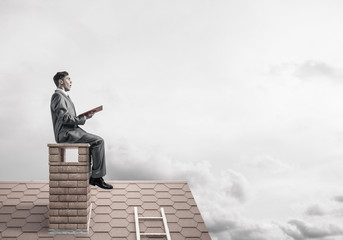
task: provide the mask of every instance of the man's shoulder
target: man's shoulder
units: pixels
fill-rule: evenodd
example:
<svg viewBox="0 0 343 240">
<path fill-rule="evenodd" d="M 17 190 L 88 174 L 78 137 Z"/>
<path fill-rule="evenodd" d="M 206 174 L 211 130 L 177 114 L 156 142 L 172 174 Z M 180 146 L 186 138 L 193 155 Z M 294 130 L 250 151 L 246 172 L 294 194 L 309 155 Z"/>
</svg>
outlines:
<svg viewBox="0 0 343 240">
<path fill-rule="evenodd" d="M 65 97 L 65 95 L 61 92 L 56 90 L 52 95 L 52 99 L 57 98 L 59 99 Z"/>
</svg>

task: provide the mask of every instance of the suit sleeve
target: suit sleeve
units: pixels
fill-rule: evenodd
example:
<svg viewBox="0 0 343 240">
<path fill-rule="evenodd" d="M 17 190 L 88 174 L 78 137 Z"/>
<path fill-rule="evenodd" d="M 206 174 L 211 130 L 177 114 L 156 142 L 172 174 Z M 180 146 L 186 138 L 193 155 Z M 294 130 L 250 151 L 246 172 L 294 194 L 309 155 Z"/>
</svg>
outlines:
<svg viewBox="0 0 343 240">
<path fill-rule="evenodd" d="M 68 111 L 68 109 L 66 101 L 58 94 L 54 94 L 52 97 L 51 104 L 52 110 L 55 112 L 58 119 L 62 124 L 69 125 L 84 125 L 86 121 L 86 116 L 81 116 L 79 117 L 72 114 Z"/>
</svg>

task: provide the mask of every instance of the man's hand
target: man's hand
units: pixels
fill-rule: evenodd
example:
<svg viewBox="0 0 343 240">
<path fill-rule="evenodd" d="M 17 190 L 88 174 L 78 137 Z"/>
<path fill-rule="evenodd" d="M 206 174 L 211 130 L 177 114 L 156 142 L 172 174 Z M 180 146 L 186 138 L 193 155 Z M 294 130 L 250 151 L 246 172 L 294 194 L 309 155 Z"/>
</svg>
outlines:
<svg viewBox="0 0 343 240">
<path fill-rule="evenodd" d="M 86 119 L 88 119 L 92 118 L 95 113 L 96 112 L 91 112 L 85 115 L 86 117 Z"/>
</svg>

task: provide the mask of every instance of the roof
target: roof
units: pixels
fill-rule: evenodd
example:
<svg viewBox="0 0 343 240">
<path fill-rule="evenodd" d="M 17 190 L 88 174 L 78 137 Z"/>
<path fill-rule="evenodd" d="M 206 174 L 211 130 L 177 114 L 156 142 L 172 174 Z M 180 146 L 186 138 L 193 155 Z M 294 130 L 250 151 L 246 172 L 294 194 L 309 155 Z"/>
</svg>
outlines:
<svg viewBox="0 0 343 240">
<path fill-rule="evenodd" d="M 91 218 L 89 234 L 67 235 L 56 235 L 48 233 L 49 219 L 49 186 L 48 181 L 36 181 L 16 182 L 0 181 L 0 239 L 36 240 L 41 239 L 47 240 L 58 239 L 68 240 L 72 239 L 87 240 L 85 239 L 98 240 L 114 239 L 119 240 L 135 240 L 136 236 L 134 216 L 134 207 L 137 206 L 139 215 L 145 217 L 161 217 L 160 208 L 163 207 L 165 212 L 172 240 L 194 240 L 196 239 L 207 240 L 211 239 L 202 217 L 189 187 L 187 183 L 182 181 L 107 181 L 115 186 L 113 190 L 106 190 L 92 186 L 91 193 L 92 204 L 93 208 Z M 142 221 L 140 225 L 141 232 L 164 232 L 161 221 Z M 153 237 L 153 239 L 166 239 Z M 150 239 L 146 237 L 142 239 Z"/>
</svg>

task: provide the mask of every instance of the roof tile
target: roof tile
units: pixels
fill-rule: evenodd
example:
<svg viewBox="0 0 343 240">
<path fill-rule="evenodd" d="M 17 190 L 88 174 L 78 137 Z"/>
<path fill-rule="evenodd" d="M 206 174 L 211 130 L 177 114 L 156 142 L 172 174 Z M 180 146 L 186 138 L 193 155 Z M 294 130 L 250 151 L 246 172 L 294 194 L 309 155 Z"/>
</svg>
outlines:
<svg viewBox="0 0 343 240">
<path fill-rule="evenodd" d="M 92 228 L 94 232 L 107 232 L 105 233 L 109 232 L 112 228 L 109 223 L 101 223 L 99 224 L 95 224 Z"/>
<path fill-rule="evenodd" d="M 201 232 L 198 229 L 194 228 L 182 228 L 181 233 L 184 237 L 194 237 L 199 238 L 201 236 Z"/>
<path fill-rule="evenodd" d="M 127 218 L 129 214 L 124 210 L 115 210 L 117 209 L 113 210 L 112 211 L 110 215 L 111 218 Z"/>
<path fill-rule="evenodd" d="M 142 189 L 151 189 L 155 188 L 156 184 L 152 183 L 139 183 L 138 186 Z"/>
<path fill-rule="evenodd" d="M 129 192 L 124 195 L 128 198 L 141 198 L 142 196 L 143 195 L 139 192 Z"/>
<path fill-rule="evenodd" d="M 163 184 L 159 184 L 155 186 L 154 190 L 160 192 L 168 192 L 169 190 L 170 189 Z"/>
<path fill-rule="evenodd" d="M 3 182 L 5 183 L 0 183 L 0 191 L 1 193 L 2 189 L 11 189 L 15 187 L 15 186 L 19 184 L 17 183 L 9 183 Z"/>
<path fill-rule="evenodd" d="M 142 205 L 143 201 L 140 199 L 128 199 L 126 202 L 127 205 L 130 206 L 137 206 Z"/>
<path fill-rule="evenodd" d="M 112 197 L 111 196 L 111 201 L 114 202 L 124 202 L 124 204 L 127 200 L 127 197 L 124 195 L 117 195 Z"/>
<path fill-rule="evenodd" d="M 170 194 L 175 195 L 185 195 L 185 191 L 184 191 L 181 189 L 172 189 L 168 192 L 170 192 Z"/>
<path fill-rule="evenodd" d="M 27 190 L 27 188 L 25 184 L 20 184 L 10 190 L 13 192 L 15 192 L 19 191 L 19 192 Z"/>
<path fill-rule="evenodd" d="M 168 222 L 168 227 L 171 233 L 172 232 L 180 232 L 182 228 L 181 227 L 178 223 L 172 223 Z"/>
<path fill-rule="evenodd" d="M 117 202 L 119 203 L 112 203 L 110 207 L 113 209 L 111 210 L 124 210 L 128 208 L 128 205 L 127 204 L 122 202 Z"/>
<path fill-rule="evenodd" d="M 142 207 L 147 210 L 155 210 L 159 209 L 159 207 L 156 203 L 152 202 L 146 202 L 142 204 Z"/>
<path fill-rule="evenodd" d="M 31 213 L 27 210 L 19 210 L 15 211 L 12 215 L 12 218 L 27 218 L 30 214 Z"/>
<path fill-rule="evenodd" d="M 169 183 L 165 184 L 169 189 L 182 189 L 184 187 L 185 183 Z"/>
<path fill-rule="evenodd" d="M 7 227 L 21 227 L 26 224 L 26 219 L 12 219 L 7 223 Z"/>
<path fill-rule="evenodd" d="M 156 202 L 157 200 L 157 198 L 155 196 L 151 195 L 144 195 L 144 193 L 141 199 L 143 202 Z"/>
<path fill-rule="evenodd" d="M 21 200 L 20 202 L 20 199 L 8 199 L 4 201 L 3 200 L 3 205 L 15 205 L 13 206 L 20 204 Z"/>
<path fill-rule="evenodd" d="M 156 195 L 156 191 L 153 189 L 143 189 L 139 192 L 143 195 Z"/>
<path fill-rule="evenodd" d="M 31 215 L 27 217 L 27 222 L 32 223 L 42 223 L 40 222 L 44 221 L 45 217 L 43 214 L 31 214 Z"/>
<path fill-rule="evenodd" d="M 191 209 L 191 206 L 188 204 L 184 202 L 180 203 L 182 202 L 177 202 L 175 203 L 174 203 L 173 207 L 177 210 L 187 210 Z"/>
<path fill-rule="evenodd" d="M 127 227 L 129 224 L 129 222 L 125 219 L 112 219 L 109 224 L 113 227 Z"/>
<path fill-rule="evenodd" d="M 38 238 L 38 234 L 36 233 L 23 233 L 16 239 L 21 240 L 37 240 Z"/>
<path fill-rule="evenodd" d="M 96 215 L 93 219 L 94 219 L 94 222 L 101 223 L 106 223 L 110 222 L 112 218 L 111 217 L 110 215 L 104 214 L 98 214 L 100 215 Z"/>
<path fill-rule="evenodd" d="M 25 224 L 22 228 L 22 231 L 25 232 L 38 232 L 42 227 L 40 223 L 29 223 Z"/>
<path fill-rule="evenodd" d="M 121 227 L 123 228 L 114 228 L 109 232 L 110 236 L 114 238 L 119 237 L 127 237 L 129 234 L 129 232 L 126 227 Z"/>
<path fill-rule="evenodd" d="M 176 212 L 176 216 L 182 219 L 183 218 L 193 218 L 194 216 L 194 214 L 189 211 L 185 210 L 180 210 Z"/>
<path fill-rule="evenodd" d="M 95 213 L 98 214 L 102 214 L 106 213 L 106 214 L 111 212 L 112 211 L 110 207 L 108 206 L 97 206 L 94 210 Z"/>
<path fill-rule="evenodd" d="M 156 197 L 160 199 L 161 198 L 171 198 L 172 195 L 168 192 L 157 192 L 155 195 Z"/>
<path fill-rule="evenodd" d="M 94 233 L 91 238 L 93 240 L 110 240 L 112 239 L 110 235 L 108 234 L 110 233 L 105 233 L 101 232 L 103 233 Z"/>
<path fill-rule="evenodd" d="M 22 192 L 12 192 L 8 194 L 7 197 L 8 198 L 20 198 L 24 196 L 24 193 Z"/>
<path fill-rule="evenodd" d="M 22 234 L 21 228 L 9 228 L 5 229 L 1 234 L 2 234 L 2 237 L 17 237 L 21 234 Z"/>
<path fill-rule="evenodd" d="M 133 192 L 138 191 L 139 191 L 142 189 L 135 184 L 130 184 L 130 185 L 126 187 L 126 191 L 130 192 L 135 191 Z"/>
</svg>

